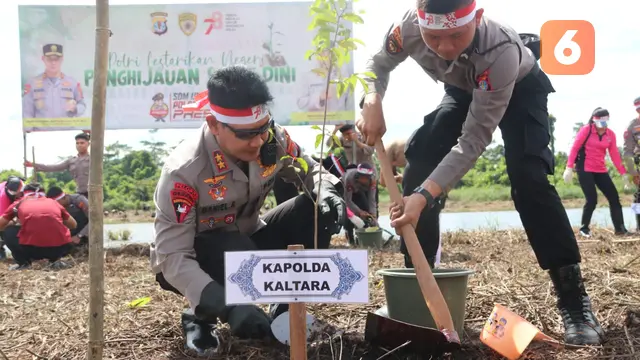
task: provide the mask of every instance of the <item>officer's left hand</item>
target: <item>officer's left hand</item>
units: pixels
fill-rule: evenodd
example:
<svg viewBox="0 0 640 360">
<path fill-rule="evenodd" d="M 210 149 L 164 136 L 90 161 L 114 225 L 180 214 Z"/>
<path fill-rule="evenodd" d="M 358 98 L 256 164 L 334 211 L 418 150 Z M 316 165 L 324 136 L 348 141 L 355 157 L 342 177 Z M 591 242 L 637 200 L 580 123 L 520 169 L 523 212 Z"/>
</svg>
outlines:
<svg viewBox="0 0 640 360">
<path fill-rule="evenodd" d="M 426 205 L 426 198 L 420 194 L 413 194 L 403 198 L 403 204 L 392 203 L 390 207 L 390 218 L 391 222 L 390 225 L 395 229 L 396 233 L 401 236 L 402 234 L 401 228 L 405 225 L 410 224 L 415 228 L 421 213 Z"/>
<path fill-rule="evenodd" d="M 333 229 L 330 229 L 333 235 L 340 232 L 340 230 L 346 219 L 346 205 L 343 198 L 339 194 L 335 188 L 334 185 L 327 181 L 323 181 L 320 185 L 320 198 L 318 199 L 319 213 L 325 216 L 330 214 L 335 216 L 335 225 Z M 314 188 L 314 192 L 317 196 L 317 192 Z"/>
<path fill-rule="evenodd" d="M 640 175 L 634 175 L 633 178 L 633 182 L 636 186 L 640 186 Z"/>
</svg>

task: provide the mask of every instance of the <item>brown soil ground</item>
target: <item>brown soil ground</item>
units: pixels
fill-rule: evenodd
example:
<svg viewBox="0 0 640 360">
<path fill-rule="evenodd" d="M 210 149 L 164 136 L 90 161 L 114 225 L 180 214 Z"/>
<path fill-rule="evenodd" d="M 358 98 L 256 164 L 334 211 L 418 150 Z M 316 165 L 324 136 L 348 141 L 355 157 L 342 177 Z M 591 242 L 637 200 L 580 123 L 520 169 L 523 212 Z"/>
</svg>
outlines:
<svg viewBox="0 0 640 360">
<path fill-rule="evenodd" d="M 522 230 L 493 232 L 456 232 L 443 235 L 444 246 L 443 267 L 469 268 L 476 271 L 470 279 L 462 351 L 453 355 L 444 355 L 444 359 L 498 359 L 502 358 L 478 340 L 479 332 L 496 302 L 507 306 L 556 339 L 562 339 L 563 327 L 555 305 L 555 299 L 549 277 L 538 267 Z M 85 256 L 79 254 L 71 260 L 73 268 L 56 272 L 43 271 L 41 264 L 35 264 L 32 270 L 8 272 L 8 262 L 0 263 L 0 359 L 25 360 L 39 359 L 76 360 L 86 359 L 88 331 L 89 267 Z M 186 302 L 180 296 L 159 289 L 148 269 L 148 248 L 131 245 L 126 248 L 109 250 L 105 256 L 104 359 L 137 360 L 194 359 L 184 350 L 179 319 Z M 640 238 L 614 239 L 609 231 L 596 229 L 592 240 L 580 244 L 583 255 L 583 273 L 597 315 L 607 334 L 607 344 L 598 348 L 564 349 L 534 343 L 525 354 L 524 359 L 632 359 L 640 349 L 640 262 L 633 259 L 640 254 Z M 342 305 L 309 305 L 310 312 L 333 325 L 347 331 L 341 337 L 327 334 L 324 340 L 309 346 L 309 359 L 419 359 L 413 356 L 370 346 L 362 340 L 365 315 L 384 304 L 384 287 L 375 272 L 381 268 L 402 267 L 402 258 L 395 249 L 370 252 L 370 304 L 366 306 Z M 223 328 L 223 350 L 216 359 L 236 359 L 273 360 L 289 358 L 288 348 L 270 343 L 241 341 L 231 338 Z M 153 298 L 146 306 L 132 309 L 126 304 L 145 295 Z M 343 239 L 336 238 L 333 247 L 344 247 Z"/>
</svg>

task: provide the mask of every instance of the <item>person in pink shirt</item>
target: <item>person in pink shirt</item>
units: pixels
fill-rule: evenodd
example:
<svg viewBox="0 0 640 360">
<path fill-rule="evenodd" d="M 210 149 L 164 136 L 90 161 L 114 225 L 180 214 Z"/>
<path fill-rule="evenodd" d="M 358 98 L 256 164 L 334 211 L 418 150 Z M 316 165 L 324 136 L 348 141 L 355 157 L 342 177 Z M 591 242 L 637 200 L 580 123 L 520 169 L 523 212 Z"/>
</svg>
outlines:
<svg viewBox="0 0 640 360">
<path fill-rule="evenodd" d="M 578 175 L 578 180 L 585 196 L 585 203 L 583 210 L 580 233 L 586 237 L 590 236 L 590 222 L 597 203 L 597 194 L 596 187 L 604 194 L 608 201 L 613 224 L 617 235 L 623 235 L 628 233 L 624 223 L 622 208 L 617 190 L 608 172 L 605 162 L 607 150 L 614 165 L 625 181 L 625 187 L 629 187 L 629 181 L 617 146 L 615 133 L 608 126 L 609 114 L 608 110 L 599 107 L 594 110 L 588 123 L 580 129 L 576 137 L 567 160 L 567 167 L 564 173 L 564 179 L 566 183 L 570 183 L 572 179 L 574 168 Z"/>
<path fill-rule="evenodd" d="M 0 184 L 0 213 L 3 213 L 14 201 L 20 197 L 24 184 L 23 180 L 16 176 L 9 176 L 8 179 Z M 5 259 L 6 257 L 6 252 L 4 248 L 4 241 L 6 236 L 11 236 L 15 234 L 17 237 L 17 230 L 10 227 L 10 228 L 5 231 L 0 231 L 0 260 Z"/>
</svg>

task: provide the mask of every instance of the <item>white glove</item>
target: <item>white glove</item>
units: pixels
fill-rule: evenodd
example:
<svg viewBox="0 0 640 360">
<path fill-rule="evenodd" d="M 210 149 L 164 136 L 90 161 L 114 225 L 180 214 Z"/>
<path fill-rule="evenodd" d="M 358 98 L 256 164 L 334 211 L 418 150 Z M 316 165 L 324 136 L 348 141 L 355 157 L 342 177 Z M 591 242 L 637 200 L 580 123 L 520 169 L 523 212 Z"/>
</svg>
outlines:
<svg viewBox="0 0 640 360">
<path fill-rule="evenodd" d="M 564 180 L 566 184 L 570 184 L 572 181 L 573 173 L 573 169 L 567 167 L 564 172 L 563 177 Z"/>
<path fill-rule="evenodd" d="M 623 177 L 624 190 L 628 190 L 631 189 L 630 180 L 629 181 L 629 176 L 625 174 L 625 175 L 621 176 Z"/>
</svg>

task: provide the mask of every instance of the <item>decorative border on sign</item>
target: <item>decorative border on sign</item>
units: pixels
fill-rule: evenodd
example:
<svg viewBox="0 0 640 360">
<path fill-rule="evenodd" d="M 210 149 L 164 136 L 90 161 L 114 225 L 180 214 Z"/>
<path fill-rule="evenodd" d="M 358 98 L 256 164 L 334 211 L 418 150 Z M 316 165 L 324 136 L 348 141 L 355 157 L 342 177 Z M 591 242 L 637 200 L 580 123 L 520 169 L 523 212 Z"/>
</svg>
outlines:
<svg viewBox="0 0 640 360">
<path fill-rule="evenodd" d="M 238 285 L 243 295 L 250 296 L 253 301 L 257 299 L 262 297 L 262 295 L 254 285 L 253 282 L 253 272 L 255 268 L 262 259 L 262 257 L 253 255 L 248 259 L 242 261 L 239 267 L 237 272 L 230 275 L 228 279 L 233 283 Z"/>
<path fill-rule="evenodd" d="M 339 300 L 345 295 L 349 295 L 356 282 L 362 281 L 365 277 L 360 271 L 356 271 L 348 258 L 341 257 L 339 253 L 329 256 L 293 256 L 298 259 L 309 258 L 328 258 L 338 267 L 339 275 L 339 280 L 338 285 L 333 291 L 330 296 Z M 263 295 L 253 284 L 253 273 L 258 264 L 264 259 L 282 259 L 290 257 L 260 257 L 252 254 L 250 258 L 242 261 L 237 271 L 229 276 L 228 280 L 238 286 L 244 296 L 250 296 L 253 301 L 265 297 L 272 297 Z M 304 295 L 296 294 L 299 298 Z"/>
</svg>

